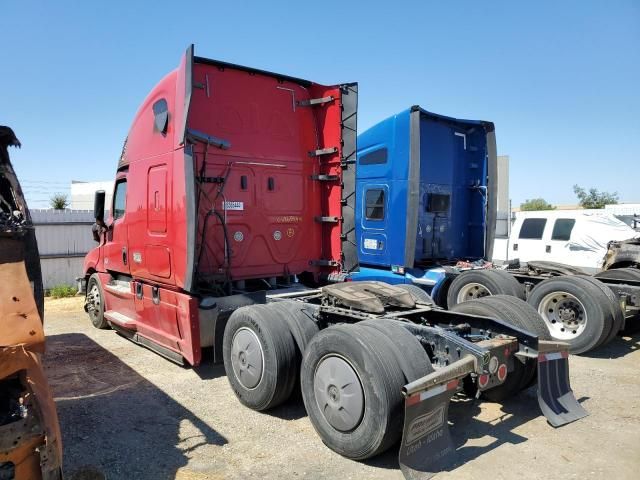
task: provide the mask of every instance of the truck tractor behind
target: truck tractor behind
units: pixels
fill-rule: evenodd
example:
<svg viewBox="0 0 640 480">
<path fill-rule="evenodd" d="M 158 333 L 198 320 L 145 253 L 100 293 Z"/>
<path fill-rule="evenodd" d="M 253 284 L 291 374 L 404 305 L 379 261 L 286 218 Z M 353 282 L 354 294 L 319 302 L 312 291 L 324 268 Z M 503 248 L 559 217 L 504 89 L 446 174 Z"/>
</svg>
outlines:
<svg viewBox="0 0 640 480">
<path fill-rule="evenodd" d="M 507 295 L 527 301 L 542 318 L 552 339 L 569 343 L 571 353 L 584 353 L 610 342 L 629 320 L 637 318 L 640 307 L 640 277 L 637 271 L 627 268 L 600 274 L 595 278 L 567 265 L 543 261 L 529 262 L 525 265 L 514 262 L 501 269 L 491 263 L 496 221 L 496 145 L 494 124 L 484 121 L 462 120 L 435 114 L 414 106 L 375 125 L 358 137 L 356 189 L 356 233 L 360 269 L 351 276 L 355 280 L 368 281 L 373 280 L 418 286 L 431 295 L 437 305 L 451 309 L 459 304 L 493 295 Z"/>
</svg>

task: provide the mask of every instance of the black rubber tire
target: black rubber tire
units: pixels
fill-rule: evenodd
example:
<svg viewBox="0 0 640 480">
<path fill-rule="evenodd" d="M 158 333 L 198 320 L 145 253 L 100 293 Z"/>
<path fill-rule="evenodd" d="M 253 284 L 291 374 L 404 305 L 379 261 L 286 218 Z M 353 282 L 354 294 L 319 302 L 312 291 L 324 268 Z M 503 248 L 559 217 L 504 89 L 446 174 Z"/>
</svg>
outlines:
<svg viewBox="0 0 640 480">
<path fill-rule="evenodd" d="M 522 329 L 535 334 L 539 340 L 548 341 L 553 340 L 544 321 L 537 311 L 533 307 L 523 300 L 509 296 L 501 295 L 488 298 L 495 298 L 497 302 L 508 307 L 509 306 L 516 309 L 510 317 L 513 321 L 514 326 L 518 326 Z M 522 390 L 532 385 L 537 375 L 537 369 L 538 363 L 537 359 L 527 359 L 525 362 L 526 372 L 521 383 L 520 388 Z"/>
<path fill-rule="evenodd" d="M 401 325 L 401 322 L 388 319 L 376 319 L 374 320 L 366 320 L 356 325 L 367 328 L 371 328 L 383 334 L 395 356 L 397 362 L 403 372 L 406 384 L 435 371 L 427 353 L 417 338 Z"/>
<path fill-rule="evenodd" d="M 631 267 L 626 267 L 622 268 L 616 268 L 603 271 L 599 272 L 594 275 L 597 278 L 606 278 L 616 279 L 636 281 L 640 281 L 640 269 Z"/>
<path fill-rule="evenodd" d="M 454 279 L 458 275 L 454 275 L 450 273 L 447 273 L 444 279 L 439 284 L 437 290 L 434 285 L 435 293 L 433 289 L 431 293 L 436 305 L 447 310 L 448 306 L 447 301 L 447 296 L 450 286 Z"/>
<path fill-rule="evenodd" d="M 307 346 L 311 340 L 320 330 L 318 324 L 314 320 L 314 316 L 320 308 L 317 305 L 290 300 L 285 300 L 267 304 L 284 319 L 295 341 L 296 347 L 296 364 L 298 369 L 301 364 L 302 358 Z M 292 394 L 297 396 L 300 392 L 300 376 L 296 374 L 296 378 Z"/>
<path fill-rule="evenodd" d="M 499 270 L 470 270 L 459 275 L 452 281 L 447 294 L 447 303 L 449 310 L 458 303 L 457 297 L 462 288 L 471 283 L 477 283 L 482 285 L 489 291 L 491 295 L 500 295 L 498 294 L 510 295 L 522 299 L 525 297 L 524 288 L 515 278 L 514 276 L 505 271 Z"/>
<path fill-rule="evenodd" d="M 314 316 L 320 308 L 316 305 L 290 300 L 269 303 L 268 306 L 278 312 L 286 322 L 292 335 L 293 335 L 297 348 L 301 358 L 307 346 L 311 340 L 319 331 L 319 326 L 314 320 Z"/>
<path fill-rule="evenodd" d="M 519 282 L 514 275 L 505 270 L 499 269 L 490 270 L 492 274 L 502 279 L 503 285 L 503 290 L 504 290 L 502 294 L 509 295 L 522 300 L 526 300 L 525 288 L 524 285 Z"/>
<path fill-rule="evenodd" d="M 98 274 L 91 275 L 87 284 L 87 295 L 92 290 L 94 285 L 97 286 L 100 298 L 100 305 L 98 309 L 87 312 L 94 327 L 100 329 L 106 329 L 110 328 L 108 322 L 104 316 L 105 298 L 103 289 Z"/>
<path fill-rule="evenodd" d="M 634 281 L 640 281 L 640 268 L 636 267 L 624 267 L 622 268 L 612 268 L 595 274 L 595 278 L 610 279 L 608 278 Z M 632 318 L 623 320 L 622 328 L 616 333 L 621 333 L 625 335 L 632 335 L 640 330 L 640 315 L 636 314 Z"/>
<path fill-rule="evenodd" d="M 409 284 L 398 284 L 394 286 L 405 290 L 410 293 L 413 299 L 417 302 L 426 304 L 435 305 L 433 298 L 425 291 L 421 288 L 415 285 Z"/>
<path fill-rule="evenodd" d="M 553 292 L 566 292 L 578 299 L 584 308 L 587 316 L 587 323 L 583 333 L 579 336 L 568 340 L 555 338 L 550 330 L 552 337 L 557 340 L 568 342 L 571 353 L 578 354 L 588 352 L 604 341 L 612 328 L 614 316 L 609 297 L 598 287 L 582 276 L 563 276 L 550 278 L 539 283 L 532 291 L 529 296 L 528 301 L 537 311 L 544 297 Z"/>
<path fill-rule="evenodd" d="M 361 460 L 372 457 L 388 449 L 398 441 L 402 433 L 403 413 L 403 398 L 400 391 L 404 383 L 404 375 L 382 334 L 371 328 L 355 325 L 340 325 L 325 329 L 315 336 L 307 348 L 303 360 L 301 370 L 301 386 L 304 404 L 313 426 L 326 445 L 344 457 Z M 358 376 L 364 393 L 364 412 L 360 421 L 353 429 L 347 432 L 342 432 L 331 426 L 322 414 L 314 393 L 314 375 L 319 362 L 329 355 L 335 355 L 347 360 Z"/>
<path fill-rule="evenodd" d="M 500 298 L 500 301 L 514 306 L 519 309 L 520 313 L 517 319 L 514 318 L 515 321 L 521 324 L 521 328 L 535 334 L 540 340 L 551 341 L 552 338 L 544 321 L 537 311 L 529 304 L 525 301 L 511 296 L 501 295 L 495 297 Z"/>
<path fill-rule="evenodd" d="M 582 278 L 584 278 L 593 285 L 601 290 L 609 299 L 609 303 L 613 320 L 611 326 L 607 335 L 595 348 L 607 344 L 616 337 L 619 331 L 623 328 L 625 321 L 625 313 L 622 309 L 618 298 L 612 289 L 602 282 L 592 276 L 583 275 Z"/>
<path fill-rule="evenodd" d="M 223 356 L 225 371 L 229 382 L 234 392 L 242 404 L 254 410 L 262 411 L 275 407 L 289 398 L 295 385 L 300 360 L 296 354 L 296 344 L 287 324 L 278 311 L 267 305 L 250 305 L 235 310 L 229 318 L 224 332 L 223 345 Z M 262 350 L 263 366 L 262 375 L 258 384 L 249 390 L 236 377 L 231 360 L 231 352 L 234 335 L 241 328 L 245 328 L 251 331 L 257 337 Z"/>
<path fill-rule="evenodd" d="M 488 317 L 497 319 L 514 326 L 526 330 L 524 316 L 519 308 L 505 302 L 503 296 L 490 296 L 457 304 L 451 310 L 456 312 Z M 483 398 L 493 402 L 500 402 L 516 394 L 528 384 L 535 372 L 530 361 L 525 364 L 514 358 L 514 370 L 508 374 L 504 383 L 491 389 L 487 390 L 482 393 Z"/>
</svg>

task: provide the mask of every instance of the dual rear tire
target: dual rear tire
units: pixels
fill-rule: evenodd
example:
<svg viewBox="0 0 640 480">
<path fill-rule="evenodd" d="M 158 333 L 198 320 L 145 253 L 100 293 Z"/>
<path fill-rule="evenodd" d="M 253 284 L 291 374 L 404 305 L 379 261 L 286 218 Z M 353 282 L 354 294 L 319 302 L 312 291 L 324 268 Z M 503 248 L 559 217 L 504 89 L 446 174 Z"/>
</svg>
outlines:
<svg viewBox="0 0 640 480">
<path fill-rule="evenodd" d="M 622 268 L 616 268 L 603 271 L 595 274 L 594 276 L 597 278 L 614 279 L 623 280 L 640 281 L 640 268 L 628 267 Z"/>
<path fill-rule="evenodd" d="M 502 270 L 496 270 L 488 269 L 486 270 L 471 270 L 463 273 L 455 277 L 450 286 L 447 295 L 447 304 L 449 309 L 458 304 L 468 301 L 496 295 L 509 295 L 524 300 L 525 298 L 525 292 L 523 286 L 510 274 Z"/>
<path fill-rule="evenodd" d="M 543 319 L 553 339 L 569 343 L 571 353 L 577 354 L 586 353 L 611 341 L 616 335 L 624 323 L 624 315 L 615 295 L 608 287 L 592 277 L 575 275 L 550 278 L 538 284 L 530 294 L 528 301 L 538 312 Z"/>
<path fill-rule="evenodd" d="M 369 320 L 353 325 L 342 325 L 326 328 L 313 339 L 304 355 L 301 370 L 301 387 L 304 404 L 313 426 L 325 444 L 338 453 L 346 457 L 359 460 L 372 457 L 388 449 L 400 439 L 402 432 L 404 401 L 400 391 L 405 384 L 433 371 L 428 355 L 417 339 L 395 320 Z"/>
<path fill-rule="evenodd" d="M 433 371 L 428 355 L 418 340 L 396 320 L 372 320 L 329 327 L 319 332 L 312 313 L 304 311 L 314 306 L 297 302 L 279 302 L 266 305 L 255 305 L 238 309 L 229 318 L 223 342 L 223 355 L 227 376 L 231 386 L 241 403 L 255 410 L 267 410 L 285 401 L 292 393 L 299 378 L 303 401 L 312 424 L 322 439 L 330 448 L 346 457 L 354 459 L 366 459 L 385 451 L 399 440 L 402 433 L 404 401 L 400 391 L 405 384 Z"/>
<path fill-rule="evenodd" d="M 567 342 L 570 347 L 570 352 L 576 354 L 585 353 L 610 342 L 624 325 L 624 314 L 613 291 L 607 286 L 593 277 L 582 275 L 566 275 L 549 278 L 536 285 L 528 296 L 527 301 L 542 318 L 552 339 Z M 457 305 L 467 301 L 497 295 L 507 295 L 521 299 L 525 298 L 523 286 L 509 273 L 501 270 L 473 270 L 458 275 L 451 284 L 448 294 L 448 305 L 451 310 Z M 636 279 L 638 274 L 630 269 L 622 269 L 615 273 L 601 272 L 600 277 Z"/>
<path fill-rule="evenodd" d="M 230 317 L 226 326 L 223 341 L 223 360 L 228 380 L 239 401 L 251 409 L 261 411 L 270 409 L 286 401 L 291 395 L 297 383 L 302 353 L 319 328 L 313 319 L 314 306 L 297 302 L 278 302 L 265 305 L 254 305 L 238 308 Z"/>
<path fill-rule="evenodd" d="M 475 300 L 468 301 L 455 305 L 450 311 L 493 318 L 520 329 L 528 331 L 537 336 L 541 340 L 552 340 L 544 322 L 535 309 L 521 299 L 506 295 L 497 295 Z M 490 401 L 499 402 L 516 394 L 530 385 L 535 378 L 537 370 L 537 359 L 527 359 L 524 363 L 514 357 L 512 372 L 511 370 L 503 384 L 483 392 L 483 397 Z"/>
</svg>

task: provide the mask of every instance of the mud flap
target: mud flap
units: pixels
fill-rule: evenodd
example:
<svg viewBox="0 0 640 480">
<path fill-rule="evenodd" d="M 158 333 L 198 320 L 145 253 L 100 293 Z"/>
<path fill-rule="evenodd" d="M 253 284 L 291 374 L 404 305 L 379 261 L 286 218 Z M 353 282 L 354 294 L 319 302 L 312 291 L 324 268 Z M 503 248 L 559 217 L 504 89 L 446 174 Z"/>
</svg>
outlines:
<svg viewBox="0 0 640 480">
<path fill-rule="evenodd" d="M 569 379 L 568 350 L 561 347 L 560 351 L 539 353 L 538 358 L 538 402 L 542 412 L 552 426 L 558 427 L 587 416 L 588 412 L 578 403 L 571 389 Z M 540 341 L 540 350 L 542 350 L 544 342 Z"/>
<path fill-rule="evenodd" d="M 459 379 L 474 371 L 474 358 L 468 357 L 405 386 L 403 390 L 405 394 L 405 410 L 403 436 L 399 454 L 400 469 L 407 480 L 427 480 L 441 471 L 446 470 L 455 464 L 455 449 L 450 435 L 448 423 L 448 413 L 450 400 L 456 392 Z"/>
</svg>

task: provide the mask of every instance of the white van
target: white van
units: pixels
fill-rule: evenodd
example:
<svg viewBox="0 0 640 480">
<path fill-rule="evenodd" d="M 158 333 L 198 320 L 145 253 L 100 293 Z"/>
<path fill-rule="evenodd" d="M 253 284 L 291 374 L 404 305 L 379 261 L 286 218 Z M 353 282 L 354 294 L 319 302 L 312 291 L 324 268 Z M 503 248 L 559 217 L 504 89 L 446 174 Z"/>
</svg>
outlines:
<svg viewBox="0 0 640 480">
<path fill-rule="evenodd" d="M 564 211 L 553 210 L 546 211 L 516 212 L 509 238 L 496 238 L 493 251 L 494 263 L 498 264 L 517 259 L 524 263 L 531 261 L 550 261 L 578 267 L 589 273 L 595 273 L 601 269 L 608 242 L 614 240 L 623 240 L 640 237 L 639 233 L 604 210 L 592 211 Z"/>
</svg>

